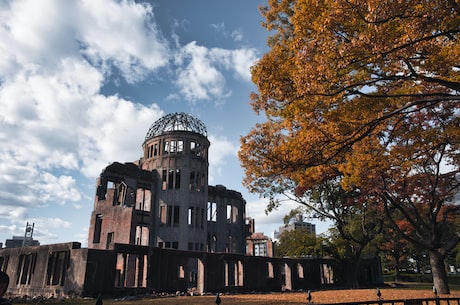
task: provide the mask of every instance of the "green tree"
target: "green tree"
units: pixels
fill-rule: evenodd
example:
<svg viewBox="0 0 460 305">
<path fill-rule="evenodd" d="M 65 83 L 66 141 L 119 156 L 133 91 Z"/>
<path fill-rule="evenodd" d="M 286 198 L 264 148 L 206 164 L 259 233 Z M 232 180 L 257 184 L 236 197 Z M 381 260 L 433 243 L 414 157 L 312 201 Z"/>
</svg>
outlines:
<svg viewBox="0 0 460 305">
<path fill-rule="evenodd" d="M 346 191 L 359 191 L 362 197 L 377 203 L 404 237 L 429 252 L 435 287 L 441 293 L 449 293 L 444 265 L 445 256 L 460 242 L 460 228 L 454 224 L 459 208 L 450 201 L 460 184 L 454 177 L 460 166 L 460 118 L 459 114 L 460 86 L 460 6 L 457 1 L 441 0 L 426 1 L 324 0 L 269 0 L 268 6 L 260 10 L 265 18 L 264 26 L 274 34 L 268 41 L 270 49 L 252 69 L 252 78 L 259 91 L 251 95 L 253 109 L 258 113 L 264 113 L 267 119 L 253 128 L 241 141 L 240 159 L 245 169 L 245 184 L 250 190 L 272 198 L 281 193 L 290 193 L 304 198 L 319 186 L 331 181 L 338 181 Z M 395 210 L 406 218 L 415 233 L 407 236 L 391 216 Z M 442 172 L 445 164 L 453 170 L 449 175 Z M 274 200 L 269 208 L 277 204 Z"/>
<path fill-rule="evenodd" d="M 357 275 L 358 267 L 361 261 L 363 253 L 368 249 L 372 241 L 380 234 L 383 227 L 383 216 L 378 206 L 373 201 L 363 197 L 359 191 L 347 191 L 343 189 L 337 181 L 329 181 L 317 186 L 312 190 L 307 192 L 303 192 L 305 205 L 321 218 L 328 219 L 334 222 L 333 229 L 330 230 L 331 234 L 331 242 L 328 248 L 331 256 L 341 263 L 342 269 L 342 279 L 347 286 L 355 288 L 359 286 Z M 309 201 L 305 201 L 308 197 Z"/>
<path fill-rule="evenodd" d="M 329 181 L 317 186 L 314 189 L 303 192 L 302 190 L 301 195 L 286 195 L 291 200 L 303 205 L 293 211 L 285 217 L 285 221 L 301 211 L 318 219 L 332 221 L 333 225 L 332 234 L 329 238 L 328 246 L 321 248 L 323 245 L 319 245 L 321 249 L 340 263 L 343 268 L 340 279 L 342 283 L 350 287 L 358 287 L 357 272 L 362 254 L 375 237 L 381 233 L 384 217 L 381 208 L 368 198 L 364 198 L 359 191 L 347 191 L 343 189 L 337 181 Z M 273 200 L 269 208 L 273 208 L 279 205 L 279 201 Z"/>
<path fill-rule="evenodd" d="M 316 251 L 316 237 L 309 232 L 306 228 L 298 228 L 293 230 L 286 230 L 281 233 L 278 241 L 275 246 L 275 256 L 280 257 L 298 257 L 313 256 Z"/>
</svg>

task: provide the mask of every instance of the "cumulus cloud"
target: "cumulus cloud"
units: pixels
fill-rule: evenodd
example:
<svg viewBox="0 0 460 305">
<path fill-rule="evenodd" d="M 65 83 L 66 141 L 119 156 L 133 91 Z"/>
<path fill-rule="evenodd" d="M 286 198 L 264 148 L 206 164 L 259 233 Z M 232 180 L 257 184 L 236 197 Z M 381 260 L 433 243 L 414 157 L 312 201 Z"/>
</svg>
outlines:
<svg viewBox="0 0 460 305">
<path fill-rule="evenodd" d="M 87 0 L 82 3 L 81 8 L 82 16 L 79 20 L 78 40 L 82 43 L 84 53 L 95 63 L 111 61 L 109 62 L 120 69 L 126 80 L 131 83 L 143 79 L 149 72 L 167 64 L 169 57 L 168 45 L 155 25 L 152 7 L 148 4 L 124 1 L 118 2 L 101 0 L 97 1 Z"/>
<path fill-rule="evenodd" d="M 230 94 L 225 89 L 225 79 L 221 71 L 220 72 L 210 59 L 209 61 L 209 50 L 202 46 L 198 46 L 195 42 L 191 42 L 181 49 L 176 58 L 176 64 L 182 67 L 178 69 L 176 84 L 184 97 L 188 100 L 193 102 L 197 100 L 208 100 L 212 98 L 220 99 Z"/>
<path fill-rule="evenodd" d="M 60 204 L 81 209 L 81 200 L 86 197 L 78 179 L 82 177 L 94 179 L 107 164 L 116 161 L 127 162 L 136 160 L 141 155 L 142 136 L 153 122 L 164 114 L 157 104 L 138 104 L 115 95 L 109 96 L 101 94 L 101 88 L 116 75 L 131 85 L 161 71 L 175 71 L 173 82 L 178 88 L 175 99 L 184 99 L 190 102 L 201 100 L 223 100 L 232 93 L 225 87 L 228 81 L 225 75 L 230 71 L 235 79 L 250 81 L 249 68 L 257 57 L 256 50 L 245 48 L 229 50 L 199 46 L 194 42 L 182 47 L 175 44 L 174 51 L 157 27 L 152 6 L 132 1 L 95 0 L 66 1 L 46 0 L 0 1 L 0 93 L 0 158 L 0 215 L 1 231 L 13 233 L 23 226 L 29 210 L 39 207 Z M 210 153 L 211 177 L 219 174 L 227 156 L 236 154 L 237 146 L 224 138 L 214 137 Z M 52 229 L 52 224 L 69 225 L 65 220 L 37 218 L 36 222 Z M 42 234 L 51 236 L 51 231 L 41 230 Z"/>
<path fill-rule="evenodd" d="M 59 233 L 71 227 L 72 223 L 64 220 L 60 218 L 52 217 L 43 217 L 41 218 L 31 218 L 29 221 L 30 224 L 34 224 L 33 238 L 38 240 L 42 243 L 51 243 L 59 238 L 59 235 L 55 233 L 55 229 L 59 229 Z M 18 231 L 24 231 L 24 228 L 19 227 Z"/>
<path fill-rule="evenodd" d="M 246 81 L 250 81 L 250 68 L 257 59 L 257 54 L 256 50 L 247 48 L 231 50 L 219 48 L 207 48 L 196 44 L 196 42 L 191 42 L 180 49 L 175 58 L 175 63 L 179 66 L 177 74 L 176 85 L 179 89 L 180 93 L 189 101 L 194 102 L 197 100 L 209 100 L 214 99 L 219 101 L 230 96 L 231 92 L 226 89 L 226 80 L 223 73 L 230 71 L 234 73 L 234 78 Z"/>
<path fill-rule="evenodd" d="M 236 156 L 239 148 L 235 143 L 233 143 L 223 136 L 219 136 L 209 135 L 208 138 L 211 143 L 209 150 L 209 184 L 214 184 L 216 177 L 221 176 L 222 172 L 222 168 L 226 165 L 226 159 L 232 156 Z"/>
<path fill-rule="evenodd" d="M 138 159 L 142 151 L 142 143 L 144 139 L 141 135 L 144 135 L 152 123 L 161 117 L 163 113 L 157 105 L 146 106 L 126 101 L 115 96 L 109 97 L 98 96 L 88 110 L 89 124 L 81 132 L 82 136 L 79 143 L 82 165 L 83 174 L 89 177 L 96 177 L 107 164 L 115 161 L 130 162 Z"/>
<path fill-rule="evenodd" d="M 0 132 L 2 165 L 0 163 L 0 218 L 9 220 L 13 225 L 1 229 L 14 233 L 28 215 L 28 209 L 59 203 L 73 202 L 77 208 L 82 195 L 74 175 L 82 175 L 93 178 L 111 161 L 120 160 L 132 161 L 139 157 L 143 135 L 150 125 L 163 114 L 157 105 L 139 105 L 115 96 L 104 96 L 99 91 L 114 69 L 129 83 L 138 81 L 166 65 L 169 61 L 167 44 L 156 27 L 151 5 L 126 1 L 106 1 L 21 1 L 3 2 L 0 7 L 0 106 Z M 56 219 L 45 220 L 41 218 L 34 221 L 42 224 L 42 229 L 54 225 L 67 226 L 67 222 Z"/>
</svg>

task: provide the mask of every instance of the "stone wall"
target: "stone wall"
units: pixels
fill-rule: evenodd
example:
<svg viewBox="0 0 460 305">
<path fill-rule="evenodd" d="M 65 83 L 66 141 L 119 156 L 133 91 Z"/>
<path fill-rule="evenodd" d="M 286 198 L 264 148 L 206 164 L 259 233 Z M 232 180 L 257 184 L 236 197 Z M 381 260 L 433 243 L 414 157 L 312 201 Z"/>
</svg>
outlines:
<svg viewBox="0 0 460 305">
<path fill-rule="evenodd" d="M 158 292 L 180 292 L 197 294 L 223 292 L 253 292 L 311 290 L 333 285 L 334 264 L 330 260 L 315 258 L 278 258 L 260 257 L 231 253 L 215 253 L 166 249 L 156 247 L 116 244 L 109 250 L 104 250 L 81 248 L 79 243 L 65 243 L 60 244 L 18 248 L 0 249 L 0 269 L 11 277 L 7 293 L 15 295 L 44 296 L 95 296 L 100 293 L 107 295 L 117 296 Z M 379 260 L 373 258 L 365 260 L 360 271 L 360 280 L 362 285 L 374 285 L 382 283 L 382 278 Z"/>
</svg>

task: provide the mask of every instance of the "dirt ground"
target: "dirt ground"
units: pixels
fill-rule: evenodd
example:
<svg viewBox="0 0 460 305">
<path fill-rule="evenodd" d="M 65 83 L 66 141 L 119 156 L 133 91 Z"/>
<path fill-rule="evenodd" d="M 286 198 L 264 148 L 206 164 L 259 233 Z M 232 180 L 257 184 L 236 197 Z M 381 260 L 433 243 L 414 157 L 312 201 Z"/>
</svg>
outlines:
<svg viewBox="0 0 460 305">
<path fill-rule="evenodd" d="M 290 305 L 299 304 L 307 304 L 306 292 L 291 292 L 289 293 L 247 294 L 235 295 L 220 295 L 221 305 L 225 305 L 229 304 L 234 305 L 279 305 L 286 304 Z M 366 301 L 377 301 L 376 289 L 356 289 L 354 290 L 340 290 L 314 291 L 311 293 L 312 299 L 311 298 L 312 305 L 324 303 L 336 303 Z M 210 295 L 208 296 L 190 296 L 155 298 L 149 298 L 129 300 L 119 300 L 107 299 L 103 300 L 103 305 L 189 305 L 216 304 L 216 295 Z M 414 289 L 406 288 L 402 289 L 396 288 L 381 288 L 381 299 L 386 300 L 424 298 L 432 298 L 434 295 L 430 289 Z M 95 304 L 95 300 L 73 299 L 69 299 L 64 302 L 56 300 L 54 301 L 47 300 L 44 304 L 55 304 L 78 305 Z M 453 289 L 450 295 L 439 295 L 439 297 L 443 297 L 460 298 L 460 290 Z M 457 302 L 451 302 L 451 304 L 457 304 Z M 441 305 L 448 304 L 442 302 Z"/>
</svg>

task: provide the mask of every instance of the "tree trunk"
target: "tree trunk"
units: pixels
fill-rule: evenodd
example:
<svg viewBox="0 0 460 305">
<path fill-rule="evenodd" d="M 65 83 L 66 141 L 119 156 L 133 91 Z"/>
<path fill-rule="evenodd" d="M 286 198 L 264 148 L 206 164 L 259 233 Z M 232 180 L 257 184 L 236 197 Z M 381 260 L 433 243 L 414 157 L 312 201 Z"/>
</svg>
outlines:
<svg viewBox="0 0 460 305">
<path fill-rule="evenodd" d="M 358 273 L 359 259 L 353 257 L 348 260 L 345 260 L 344 268 L 345 272 L 345 278 L 346 284 L 345 282 L 346 287 L 353 289 L 354 289 L 359 287 L 359 283 L 357 277 Z"/>
<path fill-rule="evenodd" d="M 444 261 L 444 256 L 439 253 L 435 251 L 431 251 L 429 252 L 431 271 L 432 269 L 433 284 L 439 294 L 450 294 L 450 292 L 447 279 L 447 275 L 445 266 Z"/>
<path fill-rule="evenodd" d="M 392 258 L 394 259 L 395 267 L 395 279 L 394 277 L 395 282 L 400 282 L 401 278 L 400 280 L 400 259 L 399 255 L 396 255 Z"/>
</svg>

